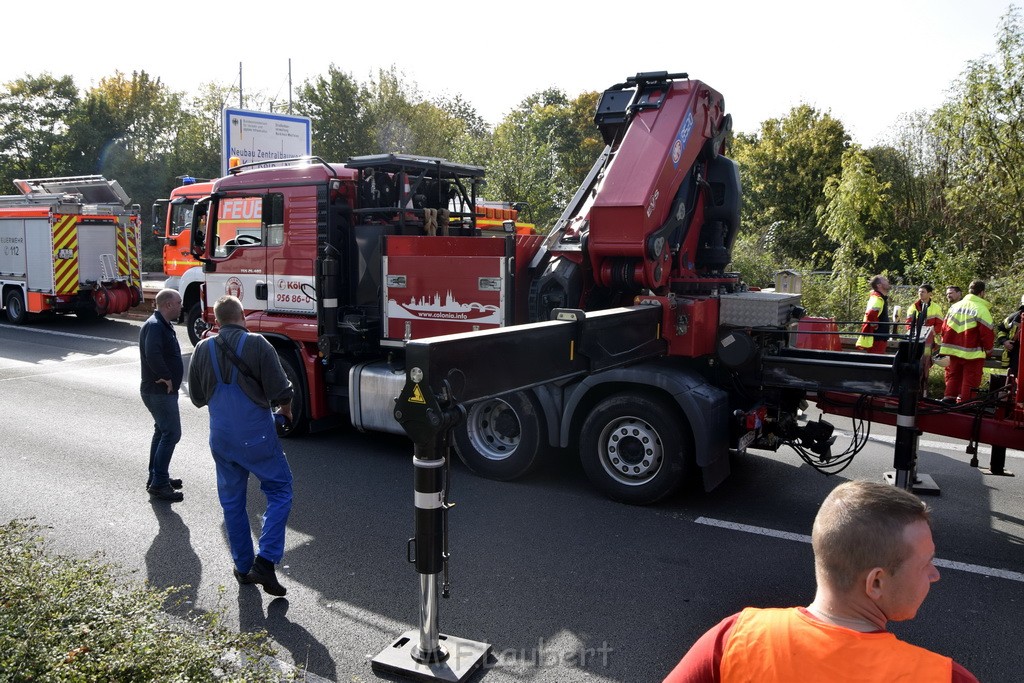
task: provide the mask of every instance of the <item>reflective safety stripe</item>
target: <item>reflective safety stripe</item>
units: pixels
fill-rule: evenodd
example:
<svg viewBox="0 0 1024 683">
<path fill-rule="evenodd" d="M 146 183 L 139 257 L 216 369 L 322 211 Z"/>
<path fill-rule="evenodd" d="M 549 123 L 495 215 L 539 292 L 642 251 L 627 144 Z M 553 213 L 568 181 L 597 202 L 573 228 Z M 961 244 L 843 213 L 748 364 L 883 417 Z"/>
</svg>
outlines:
<svg viewBox="0 0 1024 683">
<path fill-rule="evenodd" d="M 443 507 L 443 492 L 423 493 L 425 492 L 415 491 L 414 502 L 416 508 L 421 509 L 437 509 Z"/>
<path fill-rule="evenodd" d="M 431 460 L 422 459 L 413 456 L 414 466 L 425 468 L 434 468 L 443 467 L 446 461 L 442 458 Z"/>
<path fill-rule="evenodd" d="M 896 425 L 899 427 L 914 427 L 916 423 L 916 420 L 914 416 L 901 415 L 897 415 Z"/>
</svg>

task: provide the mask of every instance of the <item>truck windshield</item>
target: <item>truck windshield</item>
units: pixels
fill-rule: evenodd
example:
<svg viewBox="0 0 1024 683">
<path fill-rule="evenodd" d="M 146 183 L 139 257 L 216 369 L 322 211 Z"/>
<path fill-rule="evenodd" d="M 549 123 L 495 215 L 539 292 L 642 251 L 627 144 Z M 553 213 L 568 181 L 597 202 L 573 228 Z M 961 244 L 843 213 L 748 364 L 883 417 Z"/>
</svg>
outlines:
<svg viewBox="0 0 1024 683">
<path fill-rule="evenodd" d="M 189 199 L 182 202 L 178 202 L 171 204 L 170 229 L 170 235 L 174 236 L 180 234 L 182 230 L 190 228 L 191 224 L 194 204 L 194 200 Z"/>
<path fill-rule="evenodd" d="M 283 242 L 283 195 L 272 193 L 264 195 L 234 195 L 221 198 L 218 205 L 214 231 L 213 256 L 217 258 L 224 258 L 240 247 L 267 246 L 280 246 Z M 264 204 L 269 207 L 269 214 L 264 213 Z"/>
</svg>

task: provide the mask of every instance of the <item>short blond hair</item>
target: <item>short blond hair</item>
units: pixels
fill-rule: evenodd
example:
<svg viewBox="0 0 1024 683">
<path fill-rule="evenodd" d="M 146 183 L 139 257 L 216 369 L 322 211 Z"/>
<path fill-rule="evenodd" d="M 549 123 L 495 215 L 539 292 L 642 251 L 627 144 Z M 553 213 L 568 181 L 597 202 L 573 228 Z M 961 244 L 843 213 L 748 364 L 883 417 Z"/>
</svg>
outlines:
<svg viewBox="0 0 1024 683">
<path fill-rule="evenodd" d="M 214 315 L 219 326 L 236 323 L 241 323 L 244 319 L 244 310 L 241 302 L 237 297 L 230 295 L 224 295 L 214 305 Z"/>
<path fill-rule="evenodd" d="M 815 572 L 817 581 L 839 592 L 848 592 L 871 569 L 881 567 L 893 574 L 910 555 L 912 550 L 903 537 L 906 527 L 921 520 L 931 525 L 929 509 L 919 498 L 903 489 L 880 483 L 864 481 L 853 481 L 840 484 L 826 497 L 817 514 L 812 528 L 812 543 L 815 559 Z"/>
</svg>

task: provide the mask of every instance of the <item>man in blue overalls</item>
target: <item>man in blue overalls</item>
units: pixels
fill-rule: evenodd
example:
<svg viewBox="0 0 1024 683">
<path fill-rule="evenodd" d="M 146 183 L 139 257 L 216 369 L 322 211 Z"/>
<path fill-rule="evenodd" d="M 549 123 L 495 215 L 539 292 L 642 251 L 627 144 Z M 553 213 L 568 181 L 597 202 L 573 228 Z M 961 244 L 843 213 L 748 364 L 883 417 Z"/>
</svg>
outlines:
<svg viewBox="0 0 1024 683">
<path fill-rule="evenodd" d="M 216 468 L 218 490 L 234 564 L 234 576 L 240 584 L 260 584 L 269 595 L 282 596 L 287 593 L 276 577 L 275 566 L 283 557 L 286 525 L 292 502 L 292 475 L 276 432 L 272 405 L 290 421 L 293 388 L 273 347 L 263 336 L 246 331 L 242 303 L 234 296 L 224 296 L 213 306 L 220 334 L 202 340 L 195 348 L 189 370 L 189 389 L 192 402 L 198 407 L 210 406 L 210 445 Z M 254 555 L 246 504 L 247 483 L 250 473 L 259 479 L 267 504 L 259 540 L 258 554 Z"/>
</svg>

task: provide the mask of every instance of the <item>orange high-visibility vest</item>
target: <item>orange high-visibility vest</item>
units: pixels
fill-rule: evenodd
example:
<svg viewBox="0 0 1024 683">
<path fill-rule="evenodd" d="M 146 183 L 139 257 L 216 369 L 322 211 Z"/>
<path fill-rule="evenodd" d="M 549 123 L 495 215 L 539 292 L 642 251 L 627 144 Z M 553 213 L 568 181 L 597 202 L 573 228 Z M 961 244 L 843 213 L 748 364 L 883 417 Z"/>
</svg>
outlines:
<svg viewBox="0 0 1024 683">
<path fill-rule="evenodd" d="M 953 664 L 951 659 L 899 640 L 889 632 L 863 633 L 822 622 L 800 612 L 798 608 L 766 609 L 747 608 L 743 610 L 729 634 L 720 665 L 721 683 L 762 683 L 804 681 L 828 681 L 832 683 L 887 683 L 902 681 L 907 683 L 950 682 Z"/>
</svg>

